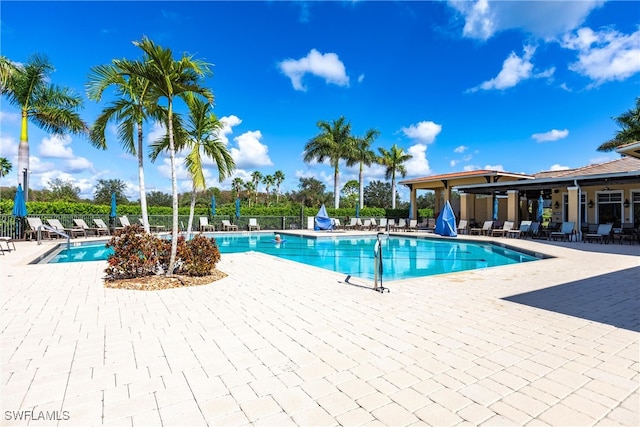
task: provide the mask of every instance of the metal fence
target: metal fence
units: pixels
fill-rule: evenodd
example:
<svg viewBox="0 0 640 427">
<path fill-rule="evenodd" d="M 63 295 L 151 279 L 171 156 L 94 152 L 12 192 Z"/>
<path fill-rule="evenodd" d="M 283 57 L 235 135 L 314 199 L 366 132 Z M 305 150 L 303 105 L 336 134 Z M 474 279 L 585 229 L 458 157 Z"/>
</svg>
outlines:
<svg viewBox="0 0 640 427">
<path fill-rule="evenodd" d="M 255 218 L 261 230 L 283 230 L 304 228 L 303 219 L 299 216 L 251 216 Z M 122 226 L 117 218 L 113 224 L 113 219 L 106 215 L 81 215 L 59 214 L 43 214 L 36 216 L 46 224 L 48 219 L 58 219 L 65 228 L 71 228 L 75 226 L 73 219 L 83 219 L 90 227 L 94 226 L 93 219 L 101 219 L 112 228 Z M 11 215 L 0 215 L 0 236 L 8 236 L 18 240 L 24 238 L 24 232 L 28 225 L 25 219 L 15 217 Z M 237 225 L 239 230 L 248 230 L 249 217 L 236 218 L 228 215 L 208 217 L 210 225 L 215 226 L 216 230 L 222 230 L 222 220 L 228 220 L 233 224 Z M 149 215 L 149 224 L 153 229 L 158 230 L 170 231 L 172 227 L 172 215 Z M 188 215 L 179 215 L 179 229 L 185 232 L 188 225 Z M 200 227 L 199 216 L 194 216 L 192 231 L 198 231 Z M 140 223 L 138 218 L 129 218 L 131 224 Z M 29 217 L 37 217 L 34 215 Z"/>
</svg>

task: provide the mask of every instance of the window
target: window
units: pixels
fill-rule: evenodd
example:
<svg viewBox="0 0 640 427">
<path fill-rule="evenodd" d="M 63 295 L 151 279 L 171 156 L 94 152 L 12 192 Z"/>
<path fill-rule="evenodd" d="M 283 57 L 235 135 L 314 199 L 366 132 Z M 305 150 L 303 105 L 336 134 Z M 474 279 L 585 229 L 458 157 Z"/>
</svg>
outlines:
<svg viewBox="0 0 640 427">
<path fill-rule="evenodd" d="M 623 202 L 622 191 L 617 191 L 615 192 L 603 192 L 597 193 L 596 219 L 599 224 L 613 223 L 615 227 L 620 227 L 623 220 Z"/>
</svg>

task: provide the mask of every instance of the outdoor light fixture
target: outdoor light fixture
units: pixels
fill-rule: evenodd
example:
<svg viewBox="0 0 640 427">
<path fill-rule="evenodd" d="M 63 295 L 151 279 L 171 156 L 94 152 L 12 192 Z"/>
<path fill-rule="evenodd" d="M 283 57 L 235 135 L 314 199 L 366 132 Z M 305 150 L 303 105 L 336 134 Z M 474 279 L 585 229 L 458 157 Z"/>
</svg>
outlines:
<svg viewBox="0 0 640 427">
<path fill-rule="evenodd" d="M 630 205 L 629 199 L 625 199 L 624 206 L 626 208 L 628 208 Z"/>
<path fill-rule="evenodd" d="M 558 209 L 560 205 L 558 201 L 557 200 L 554 204 L 554 208 L 557 209 Z"/>
<path fill-rule="evenodd" d="M 593 208 L 594 207 L 594 203 L 593 200 L 589 200 L 588 205 L 589 208 Z"/>
</svg>

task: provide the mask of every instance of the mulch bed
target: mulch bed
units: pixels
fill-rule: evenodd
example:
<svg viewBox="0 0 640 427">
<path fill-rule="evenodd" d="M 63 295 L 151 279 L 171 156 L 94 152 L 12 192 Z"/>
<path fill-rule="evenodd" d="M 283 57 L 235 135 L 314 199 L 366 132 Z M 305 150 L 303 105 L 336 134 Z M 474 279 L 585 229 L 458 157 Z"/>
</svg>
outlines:
<svg viewBox="0 0 640 427">
<path fill-rule="evenodd" d="M 210 284 L 227 276 L 227 274 L 218 270 L 214 270 L 211 275 L 205 276 L 192 276 L 176 275 L 169 277 L 162 275 L 147 276 L 139 278 L 114 280 L 104 281 L 104 288 L 135 290 L 152 291 L 175 288 L 181 288 L 191 286 L 197 286 Z"/>
</svg>

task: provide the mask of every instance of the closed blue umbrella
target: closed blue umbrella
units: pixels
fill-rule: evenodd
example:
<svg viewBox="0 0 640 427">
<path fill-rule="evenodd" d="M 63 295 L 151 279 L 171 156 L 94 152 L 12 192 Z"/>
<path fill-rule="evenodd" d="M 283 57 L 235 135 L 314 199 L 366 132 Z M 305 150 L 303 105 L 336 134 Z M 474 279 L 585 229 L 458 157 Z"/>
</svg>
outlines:
<svg viewBox="0 0 640 427">
<path fill-rule="evenodd" d="M 537 218 L 538 222 L 542 222 L 543 215 L 544 203 L 543 195 L 541 194 L 539 197 L 538 201 Z"/>
<path fill-rule="evenodd" d="M 493 214 L 493 219 L 495 222 L 498 218 L 498 209 L 499 203 L 498 198 L 494 195 Z"/>
<path fill-rule="evenodd" d="M 212 196 L 211 201 L 211 216 L 215 216 L 216 214 L 216 201 L 215 196 Z"/>
<path fill-rule="evenodd" d="M 27 209 L 26 204 L 24 198 L 24 193 L 21 184 L 19 184 L 14 198 L 14 204 L 12 212 L 12 216 L 23 218 L 27 216 Z"/>
<path fill-rule="evenodd" d="M 240 200 L 241 199 L 237 198 L 235 203 L 235 207 L 236 209 L 235 214 L 236 218 L 239 218 L 240 216 Z"/>
<path fill-rule="evenodd" d="M 117 209 L 116 196 L 115 192 L 111 194 L 111 207 L 110 216 L 111 218 L 115 218 L 117 215 Z"/>
<path fill-rule="evenodd" d="M 356 206 L 355 214 L 356 218 L 359 218 L 360 216 L 360 210 L 359 203 L 357 203 Z"/>
<path fill-rule="evenodd" d="M 409 211 L 408 217 L 409 219 L 413 219 L 413 207 L 411 201 L 409 203 L 409 208 L 408 213 Z"/>
</svg>

